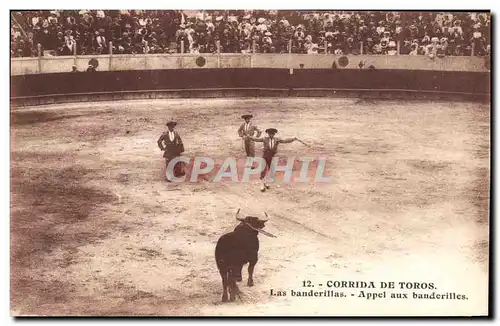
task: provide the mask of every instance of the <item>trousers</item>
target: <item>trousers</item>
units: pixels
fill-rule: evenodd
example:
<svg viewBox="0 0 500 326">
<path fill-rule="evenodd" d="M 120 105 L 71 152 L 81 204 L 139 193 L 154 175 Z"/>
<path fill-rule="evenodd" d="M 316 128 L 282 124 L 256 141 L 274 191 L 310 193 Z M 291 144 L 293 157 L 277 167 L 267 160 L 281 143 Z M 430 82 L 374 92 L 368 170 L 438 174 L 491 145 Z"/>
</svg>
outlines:
<svg viewBox="0 0 500 326">
<path fill-rule="evenodd" d="M 267 155 L 263 155 L 264 161 L 265 159 L 265 164 L 266 164 L 264 168 L 261 173 L 260 178 L 262 180 L 263 180 L 270 169 L 272 160 L 274 156 L 275 155 L 268 154 Z"/>
</svg>

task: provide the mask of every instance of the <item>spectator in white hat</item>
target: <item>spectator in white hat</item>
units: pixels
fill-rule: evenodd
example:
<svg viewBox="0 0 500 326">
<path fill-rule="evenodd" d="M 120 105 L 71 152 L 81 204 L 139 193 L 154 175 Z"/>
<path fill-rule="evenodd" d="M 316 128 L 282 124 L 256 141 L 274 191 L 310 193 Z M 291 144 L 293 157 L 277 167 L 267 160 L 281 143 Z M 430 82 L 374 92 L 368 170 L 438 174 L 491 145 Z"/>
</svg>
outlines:
<svg viewBox="0 0 500 326">
<path fill-rule="evenodd" d="M 278 22 L 281 24 L 285 27 L 291 26 L 290 25 L 290 24 L 288 20 L 284 17 Z"/>
<path fill-rule="evenodd" d="M 271 38 L 272 34 L 271 32 L 266 32 L 265 35 L 266 36 L 262 38 L 262 42 L 265 44 L 272 45 L 273 42 Z"/>
<path fill-rule="evenodd" d="M 294 38 L 298 40 L 304 40 L 306 36 L 305 34 L 303 25 L 298 25 L 296 31 L 294 33 Z"/>
<path fill-rule="evenodd" d="M 307 54 L 317 54 L 318 52 L 318 45 L 312 42 L 312 37 L 313 36 L 309 35 L 305 38 L 304 48 Z"/>
<path fill-rule="evenodd" d="M 264 18 L 259 18 L 259 25 L 257 26 L 257 30 L 260 32 L 264 32 L 268 30 L 268 26 L 263 22 L 266 22 L 262 19 Z"/>
</svg>

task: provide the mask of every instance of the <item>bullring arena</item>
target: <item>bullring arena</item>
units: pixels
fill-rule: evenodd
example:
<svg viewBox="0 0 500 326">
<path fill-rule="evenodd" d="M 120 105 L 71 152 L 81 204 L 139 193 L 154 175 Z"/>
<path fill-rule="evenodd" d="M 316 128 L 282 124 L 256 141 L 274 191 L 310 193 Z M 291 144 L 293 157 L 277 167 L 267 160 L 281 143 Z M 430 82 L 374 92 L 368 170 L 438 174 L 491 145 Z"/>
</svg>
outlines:
<svg viewBox="0 0 500 326">
<path fill-rule="evenodd" d="M 161 10 L 54 10 L 50 11 L 11 11 L 10 109 L 11 119 L 11 214 L 10 218 L 11 316 L 486 316 L 493 310 L 489 295 L 490 215 L 491 27 L 490 12 L 425 12 L 225 10 L 199 11 Z M 165 162 L 157 142 L 168 121 L 175 120 L 188 158 L 213 158 L 217 170 L 227 158 L 235 158 L 240 179 L 245 158 L 244 144 L 238 134 L 243 114 L 252 114 L 259 129 L 277 128 L 279 137 L 301 139 L 278 146 L 281 163 L 290 159 L 313 158 L 308 174 L 313 177 L 320 162 L 325 162 L 324 174 L 331 182 L 284 182 L 280 175 L 263 193 L 257 173 L 249 182 L 227 178 L 218 183 L 207 175 L 178 183 L 165 181 Z M 223 302 L 221 277 L 214 256 L 218 239 L 239 225 L 235 213 L 241 208 L 241 216 L 270 217 L 259 236 L 260 248 L 253 278 L 255 286 L 247 286 L 247 267 L 243 267 L 242 295 L 233 302 Z M 233 232 L 223 249 L 240 259 L 254 253 L 259 220 L 248 218 L 244 236 Z M 262 156 L 262 143 L 256 143 L 256 156 Z M 172 145 L 179 137 L 163 135 Z"/>
<path fill-rule="evenodd" d="M 486 309 L 488 268 L 489 131 L 489 105 L 475 102 L 378 100 L 328 98 L 232 98 L 226 99 L 178 99 L 72 103 L 15 108 L 11 112 L 11 213 L 11 282 L 12 313 L 26 315 L 346 315 L 395 313 L 386 300 L 370 301 L 315 298 L 270 297 L 270 289 L 300 289 L 303 280 L 381 280 L 434 282 L 440 290 L 468 293 L 469 301 L 419 301 L 417 311 L 413 300 L 398 302 L 398 314 L 473 314 Z M 156 143 L 167 119 L 175 118 L 189 156 L 244 157 L 237 131 L 242 113 L 252 112 L 260 128 L 276 126 L 283 137 L 297 136 L 312 146 L 308 148 L 298 142 L 281 146 L 280 155 L 327 156 L 327 174 L 333 176 L 332 184 L 277 184 L 261 194 L 258 183 L 214 183 L 201 179 L 194 183 L 171 184 L 165 182 L 162 173 L 164 163 Z M 237 226 L 234 214 L 239 207 L 245 214 L 270 214 L 266 229 L 278 238 L 260 237 L 261 247 L 254 288 L 241 284 L 242 301 L 220 304 L 221 282 L 214 262 L 214 247 L 219 236 Z"/>
</svg>

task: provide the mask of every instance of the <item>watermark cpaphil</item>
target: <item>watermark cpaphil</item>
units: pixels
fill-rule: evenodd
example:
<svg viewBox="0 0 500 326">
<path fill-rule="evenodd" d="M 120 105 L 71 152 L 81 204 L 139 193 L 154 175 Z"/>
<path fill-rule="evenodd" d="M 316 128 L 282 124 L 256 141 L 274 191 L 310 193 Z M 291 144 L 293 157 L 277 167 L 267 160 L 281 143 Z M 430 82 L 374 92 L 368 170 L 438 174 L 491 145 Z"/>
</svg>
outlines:
<svg viewBox="0 0 500 326">
<path fill-rule="evenodd" d="M 197 156 L 193 157 L 183 156 L 179 156 L 170 160 L 166 168 L 165 175 L 168 179 L 175 183 L 189 182 L 195 183 L 201 180 L 216 183 L 246 183 L 259 180 L 263 180 L 262 176 L 265 171 L 265 182 L 274 183 L 329 183 L 333 182 L 333 177 L 328 174 L 326 157 L 297 156 L 283 157 L 274 156 L 270 162 L 261 157 L 234 158 L 236 157 L 215 158 L 204 156 Z M 177 173 L 180 165 L 184 170 L 182 176 Z"/>
</svg>

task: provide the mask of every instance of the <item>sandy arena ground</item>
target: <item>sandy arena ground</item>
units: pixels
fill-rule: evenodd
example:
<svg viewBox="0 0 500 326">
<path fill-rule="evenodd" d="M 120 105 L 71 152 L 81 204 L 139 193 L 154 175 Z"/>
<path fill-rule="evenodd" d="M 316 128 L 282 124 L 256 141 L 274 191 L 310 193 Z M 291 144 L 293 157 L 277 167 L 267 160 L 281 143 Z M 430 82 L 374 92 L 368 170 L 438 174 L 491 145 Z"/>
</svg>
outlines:
<svg viewBox="0 0 500 326">
<path fill-rule="evenodd" d="M 490 107 L 486 104 L 454 102 L 363 101 L 350 99 L 183 99 L 66 104 L 13 110 L 11 114 L 11 312 L 17 315 L 394 315 L 443 314 L 475 315 L 487 313 Z M 297 142 L 280 146 L 280 155 L 327 156 L 327 173 L 335 180 L 330 184 L 276 184 L 264 194 L 256 182 L 215 184 L 206 180 L 178 185 L 165 183 L 162 176 L 163 160 L 156 142 L 167 120 L 176 119 L 188 156 L 201 155 L 222 158 L 229 156 L 244 157 L 237 131 L 242 113 L 254 113 L 254 122 L 263 129 L 275 126 L 283 138 L 296 136 L 313 146 L 308 148 Z M 213 259 L 217 238 L 237 225 L 234 214 L 241 206 L 243 214 L 271 215 L 266 230 L 278 236 L 274 239 L 260 235 L 261 249 L 253 287 L 246 287 L 246 267 L 241 285 L 243 301 L 221 304 L 221 281 Z M 315 284 L 335 280 L 434 282 L 439 293 L 453 292 L 465 294 L 469 300 L 367 300 L 353 296 L 334 298 L 271 297 L 269 291 L 309 290 L 301 287 L 305 279 Z M 349 293 L 358 293 L 360 289 L 337 289 Z"/>
</svg>

